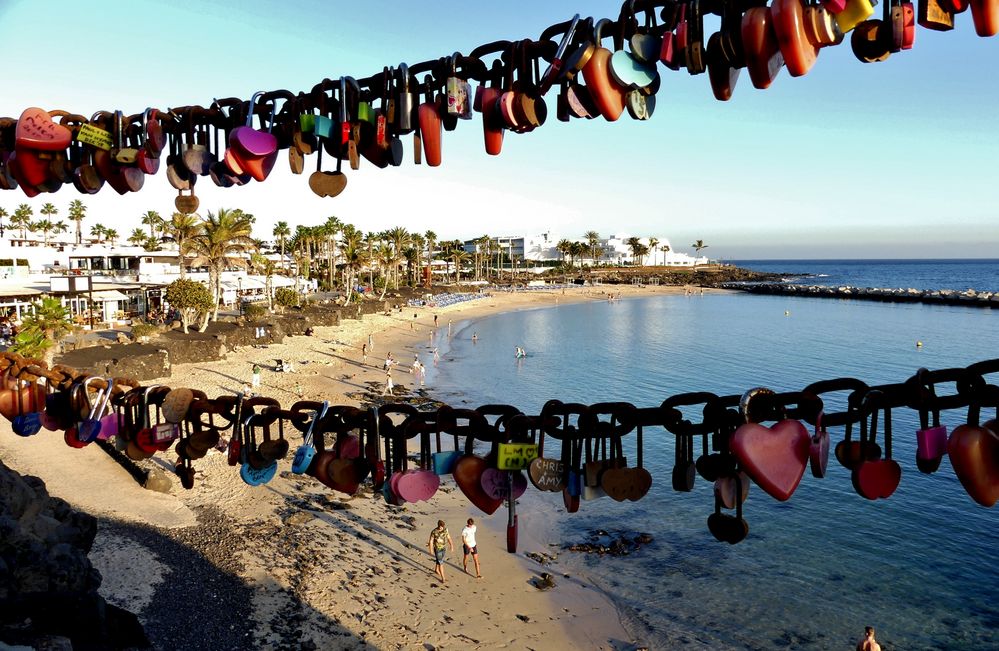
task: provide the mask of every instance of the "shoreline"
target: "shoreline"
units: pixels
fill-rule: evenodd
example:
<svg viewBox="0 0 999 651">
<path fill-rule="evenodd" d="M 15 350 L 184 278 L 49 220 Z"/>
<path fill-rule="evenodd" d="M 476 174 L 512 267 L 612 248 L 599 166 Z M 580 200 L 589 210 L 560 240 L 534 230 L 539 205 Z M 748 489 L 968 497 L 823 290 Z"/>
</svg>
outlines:
<svg viewBox="0 0 999 651">
<path fill-rule="evenodd" d="M 130 523 L 196 538 L 202 523 L 215 506 L 228 520 L 229 558 L 237 561 L 234 572 L 252 589 L 252 638 L 268 649 L 301 642 L 323 648 L 408 648 L 417 644 L 562 648 L 631 649 L 637 646 L 610 597 L 583 577 L 564 577 L 525 556 L 526 552 L 547 552 L 549 542 L 542 533 L 543 517 L 524 517 L 517 554 L 506 553 L 504 508 L 488 517 L 473 507 L 448 477 L 431 501 L 392 508 L 368 490 L 352 497 L 333 492 L 309 476 L 290 474 L 287 460 L 279 464 L 279 475 L 263 489 L 246 486 L 218 452 L 196 463 L 195 489 L 185 492 L 172 472 L 172 455 L 158 455 L 143 464 L 161 470 L 173 484 L 168 495 L 145 490 L 98 448 L 70 449 L 58 437 L 45 434 L 27 441 L 13 435 L 8 426 L 0 428 L 0 455 L 17 471 L 42 477 L 51 494 L 112 523 L 98 534 L 92 557 L 99 558 L 104 581 L 101 593 L 109 602 L 134 610 L 153 632 L 170 629 L 170 577 L 185 570 L 160 563 L 157 550 L 135 540 L 123 545 L 119 532 Z M 331 404 L 353 404 L 380 391 L 385 376 L 380 363 L 389 349 L 400 362 L 396 386 L 414 393 L 415 377 L 404 371 L 415 353 L 429 343 L 434 314 L 438 314 L 438 333 L 446 335 L 446 326 L 505 312 L 608 298 L 607 291 L 622 298 L 683 293 L 683 287 L 598 286 L 546 292 L 503 292 L 443 308 L 405 307 L 390 316 L 374 314 L 333 327 L 317 327 L 315 337 L 291 336 L 282 344 L 238 349 L 222 361 L 176 365 L 162 384 L 200 388 L 211 396 L 240 391 L 255 362 L 265 369 L 261 392 L 284 402 L 302 399 L 330 400 Z M 439 517 L 447 522 L 458 551 L 447 558 L 447 587 L 436 582 L 425 540 Z M 459 531 L 469 516 L 479 524 L 483 580 L 462 574 Z M 557 586 L 545 593 L 533 586 L 541 571 L 554 574 Z M 295 362 L 295 373 L 272 372 L 276 358 Z M 375 348 L 362 365 L 360 347 L 372 333 Z M 209 559 L 219 556 L 218 542 L 202 541 Z M 281 613 L 298 613 L 295 627 L 280 625 Z M 282 538 L 292 542 L 290 550 L 275 546 Z M 140 586 L 146 600 L 134 597 Z M 523 512 L 531 514 L 529 498 Z"/>
</svg>

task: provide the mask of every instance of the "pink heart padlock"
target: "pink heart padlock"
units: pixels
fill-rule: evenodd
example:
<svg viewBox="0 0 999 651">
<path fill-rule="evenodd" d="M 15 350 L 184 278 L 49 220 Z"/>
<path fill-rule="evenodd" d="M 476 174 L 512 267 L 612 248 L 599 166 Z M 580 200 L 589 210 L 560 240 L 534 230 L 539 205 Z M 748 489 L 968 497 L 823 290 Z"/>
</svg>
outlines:
<svg viewBox="0 0 999 651">
<path fill-rule="evenodd" d="M 808 462 L 811 438 L 803 425 L 798 420 L 782 420 L 770 428 L 754 423 L 742 424 L 732 435 L 730 449 L 738 459 L 741 467 L 763 490 L 776 499 L 784 502 L 789 499 L 799 484 Z"/>
</svg>

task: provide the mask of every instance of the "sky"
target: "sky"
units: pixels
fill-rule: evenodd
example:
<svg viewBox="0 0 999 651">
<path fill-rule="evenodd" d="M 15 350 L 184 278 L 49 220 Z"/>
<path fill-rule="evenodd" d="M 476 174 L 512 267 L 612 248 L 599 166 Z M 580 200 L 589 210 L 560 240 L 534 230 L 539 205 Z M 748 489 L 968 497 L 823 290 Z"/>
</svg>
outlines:
<svg viewBox="0 0 999 651">
<path fill-rule="evenodd" d="M 704 240 L 713 259 L 998 257 L 999 222 L 999 38 L 978 38 L 969 13 L 958 15 L 956 29 L 942 34 L 917 27 L 915 47 L 876 64 L 861 64 L 846 42 L 823 50 L 810 73 L 794 79 L 783 69 L 769 90 L 754 90 L 744 70 L 730 102 L 715 101 L 706 77 L 658 68 L 662 77 L 655 115 L 648 121 L 593 119 L 560 123 L 554 117 L 556 88 L 547 95 L 550 120 L 530 134 L 507 133 L 499 157 L 485 154 L 479 113 L 444 136 L 442 166 L 413 165 L 411 137 L 404 137 L 406 153 L 402 167 L 379 169 L 363 160 L 338 198 L 318 198 L 307 186 L 315 157 L 307 158 L 305 175 L 292 175 L 283 152 L 267 181 L 223 190 L 204 177 L 196 186 L 202 212 L 239 207 L 257 217 L 255 236 L 268 240 L 277 220 L 314 226 L 332 215 L 367 232 L 402 226 L 413 232 L 435 231 L 441 239 L 550 232 L 555 238 L 581 238 L 586 231 L 667 238 L 675 250 L 691 252 L 694 240 Z M 210 105 L 214 97 L 249 97 L 257 90 L 308 90 L 325 78 L 369 76 L 387 66 L 445 56 L 500 39 L 537 38 L 546 27 L 579 15 L 616 18 L 621 5 L 607 0 L 506 0 L 502 2 L 310 0 L 292 3 L 237 0 L 28 1 L 0 0 L 0 39 L 9 58 L 0 87 L 0 116 L 18 117 L 30 105 L 90 115 L 99 110 L 141 111 L 148 106 Z M 53 203 L 64 218 L 69 201 L 80 197 L 89 208 L 85 228 L 98 222 L 127 235 L 148 209 L 171 215 L 176 194 L 161 169 L 139 192 L 120 196 L 107 186 L 98 195 L 82 196 L 71 187 L 28 200 L 20 190 L 0 192 L 0 208 Z M 717 29 L 717 19 L 706 20 L 706 35 Z"/>
</svg>

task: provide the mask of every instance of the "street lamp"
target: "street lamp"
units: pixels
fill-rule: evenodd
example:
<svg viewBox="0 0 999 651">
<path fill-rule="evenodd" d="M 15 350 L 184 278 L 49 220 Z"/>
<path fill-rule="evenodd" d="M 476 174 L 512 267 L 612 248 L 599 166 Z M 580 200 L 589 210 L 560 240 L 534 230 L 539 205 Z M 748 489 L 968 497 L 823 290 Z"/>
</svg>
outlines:
<svg viewBox="0 0 999 651">
<path fill-rule="evenodd" d="M 241 316 L 243 314 L 242 309 L 241 292 L 242 294 L 242 276 L 237 276 L 237 293 L 236 300 L 237 304 L 238 312 Z"/>
</svg>

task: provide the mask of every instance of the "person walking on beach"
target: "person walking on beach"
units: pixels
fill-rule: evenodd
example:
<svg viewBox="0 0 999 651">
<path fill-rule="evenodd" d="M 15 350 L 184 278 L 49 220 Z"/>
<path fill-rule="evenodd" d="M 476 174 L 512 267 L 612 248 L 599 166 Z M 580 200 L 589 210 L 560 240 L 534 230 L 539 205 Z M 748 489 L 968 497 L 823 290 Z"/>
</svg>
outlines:
<svg viewBox="0 0 999 651">
<path fill-rule="evenodd" d="M 438 324 L 438 315 L 435 314 L 433 317 L 434 321 L 434 328 L 437 328 Z"/>
<path fill-rule="evenodd" d="M 252 381 L 251 385 L 253 389 L 258 389 L 261 385 L 261 372 L 262 370 L 259 364 L 254 363 L 252 370 Z"/>
<path fill-rule="evenodd" d="M 369 333 L 368 337 L 367 346 L 368 351 L 373 352 L 374 352 L 373 337 L 373 335 Z"/>
<path fill-rule="evenodd" d="M 366 364 L 367 352 L 368 349 L 367 344 L 362 344 L 362 364 Z"/>
<path fill-rule="evenodd" d="M 454 553 L 454 545 L 448 530 L 443 520 L 438 520 L 437 527 L 431 532 L 427 547 L 435 555 L 435 572 L 440 578 L 442 583 L 446 584 L 443 568 L 446 549 L 448 546 Z"/>
<path fill-rule="evenodd" d="M 881 651 L 881 646 L 875 639 L 875 628 L 867 625 L 865 628 L 865 636 L 858 643 L 856 647 L 856 651 Z"/>
<path fill-rule="evenodd" d="M 393 364 L 395 364 L 395 361 L 391 352 L 390 351 L 384 361 L 384 367 L 386 370 L 390 369 Z"/>
<path fill-rule="evenodd" d="M 435 367 L 438 366 L 439 361 L 440 357 L 439 356 L 439 352 L 437 348 L 433 348 L 433 362 Z"/>
<path fill-rule="evenodd" d="M 475 537 L 477 529 L 473 518 L 468 518 L 466 526 L 462 529 L 461 534 L 463 545 L 463 568 L 467 574 L 467 566 L 469 555 L 472 556 L 476 573 L 476 578 L 482 578 L 480 568 L 476 541 Z"/>
<path fill-rule="evenodd" d="M 391 371 L 391 367 L 387 365 L 386 370 L 386 375 L 385 386 L 381 395 L 394 395 L 394 384 Z"/>
</svg>

